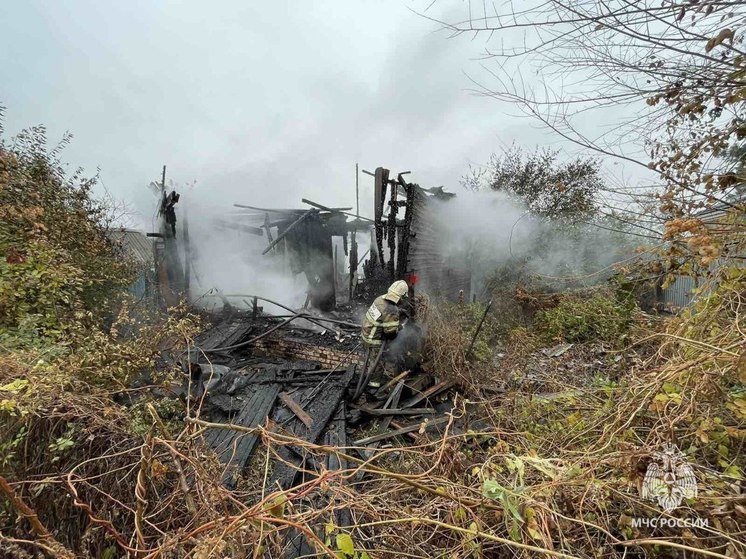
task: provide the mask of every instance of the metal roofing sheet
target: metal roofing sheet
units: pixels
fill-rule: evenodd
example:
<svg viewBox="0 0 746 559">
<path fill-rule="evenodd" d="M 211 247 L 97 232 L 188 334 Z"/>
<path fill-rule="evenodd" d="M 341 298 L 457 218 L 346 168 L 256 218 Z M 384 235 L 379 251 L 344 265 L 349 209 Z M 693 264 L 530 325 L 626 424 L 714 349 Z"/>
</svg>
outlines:
<svg viewBox="0 0 746 559">
<path fill-rule="evenodd" d="M 126 228 L 109 230 L 108 237 L 115 242 L 120 243 L 125 253 L 136 261 L 144 264 L 153 265 L 153 247 L 152 240 L 142 232 Z"/>
</svg>

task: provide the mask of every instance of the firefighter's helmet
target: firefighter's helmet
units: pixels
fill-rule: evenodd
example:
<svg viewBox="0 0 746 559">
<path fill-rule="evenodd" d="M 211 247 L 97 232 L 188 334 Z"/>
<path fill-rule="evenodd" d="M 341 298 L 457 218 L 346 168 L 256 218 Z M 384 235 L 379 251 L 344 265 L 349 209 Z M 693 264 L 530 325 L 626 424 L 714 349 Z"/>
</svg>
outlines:
<svg viewBox="0 0 746 559">
<path fill-rule="evenodd" d="M 407 297 L 408 295 L 409 288 L 406 282 L 402 280 L 398 280 L 392 284 L 389 288 L 385 298 L 386 299 L 396 304 L 403 298 Z"/>
</svg>

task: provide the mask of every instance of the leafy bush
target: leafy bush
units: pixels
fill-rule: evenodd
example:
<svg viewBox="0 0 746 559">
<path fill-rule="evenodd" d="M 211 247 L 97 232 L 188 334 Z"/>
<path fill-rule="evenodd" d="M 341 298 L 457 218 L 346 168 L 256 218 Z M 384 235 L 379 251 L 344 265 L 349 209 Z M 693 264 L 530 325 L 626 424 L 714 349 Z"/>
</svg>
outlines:
<svg viewBox="0 0 746 559">
<path fill-rule="evenodd" d="M 534 321 L 534 326 L 541 339 L 548 344 L 563 341 L 573 343 L 589 341 L 602 341 L 617 344 L 622 342 L 633 319 L 635 304 L 631 297 L 619 296 L 600 290 L 589 298 L 582 298 L 574 296 L 565 297 L 555 308 L 538 312 Z"/>
<path fill-rule="evenodd" d="M 69 140 L 68 136 L 54 149 L 48 150 L 43 126 L 21 132 L 10 144 L 0 138 L 0 341 L 6 348 L 35 346 L 44 341 L 57 341 L 75 324 L 88 320 L 92 325 L 99 318 L 112 312 L 111 297 L 116 291 L 131 281 L 131 269 L 107 237 L 107 230 L 111 220 L 111 208 L 92 196 L 95 178 L 83 178 L 80 170 L 68 177 L 58 157 L 60 150 Z"/>
</svg>

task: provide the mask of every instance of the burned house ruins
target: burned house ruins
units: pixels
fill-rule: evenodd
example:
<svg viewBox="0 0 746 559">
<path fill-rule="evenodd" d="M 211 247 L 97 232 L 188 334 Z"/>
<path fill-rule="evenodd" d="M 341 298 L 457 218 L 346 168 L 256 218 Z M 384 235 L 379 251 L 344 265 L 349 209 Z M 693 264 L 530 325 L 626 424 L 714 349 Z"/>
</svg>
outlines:
<svg viewBox="0 0 746 559">
<path fill-rule="evenodd" d="M 442 234 L 434 217 L 433 205 L 446 202 L 455 195 L 447 192 L 441 187 L 427 189 L 406 181 L 407 172 L 397 174 L 395 179 L 387 168 L 379 167 L 373 172 L 365 172 L 374 179 L 373 218 L 363 217 L 351 207 L 331 207 L 303 198 L 304 208 L 265 208 L 239 203 L 233 204 L 235 210 L 214 221 L 214 228 L 265 238 L 267 243 L 261 253 L 263 257 L 285 259 L 290 274 L 304 274 L 308 284 L 306 306 L 324 312 L 333 311 L 339 303 L 365 302 L 395 280 L 405 279 L 412 287 L 444 299 L 468 298 L 471 291 L 471 278 L 467 261 L 455 261 L 444 253 Z M 175 191 L 167 194 L 163 186 L 159 212 L 162 224 L 159 231 L 150 235 L 156 237 L 155 250 L 156 266 L 164 302 L 170 306 L 182 295 L 188 295 L 192 265 L 187 217 L 177 228 L 175 207 L 180 197 Z"/>
<path fill-rule="evenodd" d="M 251 469 L 252 459 L 261 437 L 258 427 L 308 443 L 350 447 L 365 461 L 376 446 L 398 436 L 414 437 L 447 421 L 452 383 L 410 367 L 378 388 L 356 389 L 363 374 L 364 354 L 359 335 L 361 312 L 395 280 L 406 280 L 412 291 L 425 292 L 432 297 L 453 299 L 470 297 L 469 267 L 446 256 L 433 208 L 454 196 L 441 188 L 427 189 L 406 181 L 407 172 L 394 175 L 380 166 L 372 175 L 374 182 L 373 218 L 362 217 L 350 207 L 330 207 L 303 198 L 304 208 L 265 208 L 237 202 L 233 211 L 211 223 L 215 230 L 237 232 L 264 240 L 264 247 L 251 258 L 280 259 L 290 275 L 304 275 L 308 285 L 305 304 L 299 309 L 257 294 L 212 293 L 222 304 L 220 311 L 206 314 L 207 328 L 196 338 L 190 355 L 175 356 L 184 373 L 184 384 L 177 391 L 197 408 L 205 442 L 224 466 L 223 483 L 231 488 Z M 193 271 L 188 217 L 176 213 L 179 194 L 166 192 L 163 180 L 159 210 L 161 228 L 154 233 L 156 272 L 163 301 L 168 307 L 183 299 L 199 310 L 199 297 L 191 292 Z M 266 489 L 287 489 L 302 481 L 306 469 L 340 470 L 349 467 L 330 454 L 322 460 L 302 446 L 290 445 L 277 447 Z M 304 536 L 289 539 L 286 557 L 296 557 L 312 552 Z M 337 511 L 336 525 L 345 525 L 344 511 Z M 358 431 L 365 426 L 365 437 Z"/>
<path fill-rule="evenodd" d="M 319 456 L 303 445 L 321 444 L 350 449 L 349 453 L 367 461 L 376 447 L 394 438 L 423 436 L 448 420 L 454 382 L 436 378 L 412 366 L 381 386 L 360 391 L 364 358 L 359 334 L 361 312 L 395 280 L 406 280 L 411 290 L 446 299 L 470 297 L 469 267 L 446 256 L 434 209 L 454 196 L 439 188 L 427 189 L 406 181 L 407 173 L 393 174 L 382 166 L 370 174 L 374 182 L 373 218 L 364 217 L 350 207 L 328 206 L 303 198 L 301 208 L 270 208 L 238 203 L 210 223 L 210 230 L 219 235 L 238 233 L 241 239 L 254 239 L 250 262 L 279 261 L 288 275 L 304 276 L 307 284 L 305 304 L 293 306 L 267 298 L 262 293 L 238 294 L 212 289 L 207 293 L 195 293 L 199 278 L 193 262 L 197 233 L 190 239 L 189 216 L 178 212 L 180 194 L 165 189 L 165 175 L 159 187 L 159 229 L 152 233 L 156 276 L 163 305 L 172 306 L 184 301 L 203 315 L 208 326 L 197 336 L 188 355 L 172 356 L 185 375 L 173 392 L 190 402 L 202 427 L 202 439 L 223 466 L 222 483 L 231 488 L 251 473 L 255 452 L 262 438 L 260 430 L 306 442 L 275 447 L 265 489 L 289 489 L 302 481 L 307 470 L 344 470 L 351 466 L 333 455 Z M 285 557 L 298 557 L 313 552 L 305 537 L 297 534 L 288 540 Z M 335 525 L 344 526 L 350 522 L 343 511 L 336 511 Z M 220 302 L 206 314 L 202 302 L 207 296 Z"/>
</svg>

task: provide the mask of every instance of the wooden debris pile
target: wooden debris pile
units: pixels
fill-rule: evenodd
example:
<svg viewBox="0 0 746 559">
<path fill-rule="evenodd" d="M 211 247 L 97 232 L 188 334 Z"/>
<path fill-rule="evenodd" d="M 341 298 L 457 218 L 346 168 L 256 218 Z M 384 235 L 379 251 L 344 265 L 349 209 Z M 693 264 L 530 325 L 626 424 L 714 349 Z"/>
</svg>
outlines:
<svg viewBox="0 0 746 559">
<path fill-rule="evenodd" d="M 246 472 L 259 441 L 258 434 L 232 428 L 236 426 L 247 428 L 262 426 L 307 442 L 346 448 L 345 452 L 368 459 L 377 447 L 396 437 L 409 436 L 422 429 L 423 421 L 431 428 L 447 421 L 450 401 L 442 401 L 455 384 L 450 381 L 437 381 L 429 375 L 406 370 L 377 389 L 368 388 L 354 402 L 352 396 L 362 368 L 360 364 L 362 350 L 357 342 L 357 332 L 347 331 L 344 336 L 296 328 L 289 332 L 274 329 L 280 319 L 262 316 L 239 315 L 219 321 L 194 340 L 197 348 L 189 357 L 189 391 L 192 399 L 201 404 L 201 418 L 222 426 L 205 429 L 204 440 L 216 453 L 224 465 L 223 484 L 233 488 L 241 474 Z M 289 489 L 302 479 L 302 470 L 319 468 L 319 464 L 301 448 L 289 445 L 278 449 L 267 482 L 267 490 Z M 304 343 L 311 347 L 324 347 L 349 356 L 347 362 L 328 367 L 317 361 L 302 358 L 291 359 L 285 354 L 274 356 L 257 351 L 258 342 L 251 341 L 271 331 L 268 337 L 288 338 L 294 343 Z M 330 470 L 347 468 L 336 456 L 329 456 L 323 466 Z"/>
</svg>

